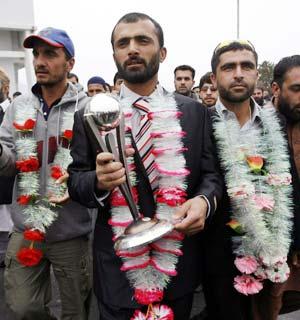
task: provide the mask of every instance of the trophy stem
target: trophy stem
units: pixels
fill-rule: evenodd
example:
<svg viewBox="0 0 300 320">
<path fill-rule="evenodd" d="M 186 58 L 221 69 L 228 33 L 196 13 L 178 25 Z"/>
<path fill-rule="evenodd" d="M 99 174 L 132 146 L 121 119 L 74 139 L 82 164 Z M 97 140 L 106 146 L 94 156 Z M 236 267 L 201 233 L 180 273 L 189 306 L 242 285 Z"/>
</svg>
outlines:
<svg viewBox="0 0 300 320">
<path fill-rule="evenodd" d="M 110 152 L 113 153 L 114 157 L 115 157 L 115 161 L 118 161 L 120 156 L 120 160 L 123 164 L 125 169 L 126 180 L 127 181 L 119 186 L 120 190 L 124 197 L 128 205 L 134 221 L 138 221 L 140 217 L 136 205 L 134 201 L 132 190 L 129 178 L 129 173 L 126 159 L 124 150 L 121 146 L 117 147 L 119 148 L 119 155 L 117 152 L 115 141 L 113 134 L 109 133 L 105 136 L 106 142 L 106 144 Z M 117 129 L 118 130 L 119 126 Z"/>
</svg>

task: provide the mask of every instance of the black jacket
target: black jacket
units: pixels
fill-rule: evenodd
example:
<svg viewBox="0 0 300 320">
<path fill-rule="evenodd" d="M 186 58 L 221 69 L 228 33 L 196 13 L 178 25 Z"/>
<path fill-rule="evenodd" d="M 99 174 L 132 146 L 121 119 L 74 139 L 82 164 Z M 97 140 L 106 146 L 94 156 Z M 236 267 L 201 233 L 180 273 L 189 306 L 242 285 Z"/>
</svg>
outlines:
<svg viewBox="0 0 300 320">
<path fill-rule="evenodd" d="M 188 150 L 185 152 L 186 164 L 191 173 L 187 178 L 188 186 L 187 191 L 189 199 L 200 194 L 206 196 L 210 203 L 212 216 L 215 210 L 214 196 L 218 201 L 222 193 L 222 185 L 220 176 L 216 168 L 215 157 L 210 120 L 207 109 L 192 99 L 179 95 L 175 95 L 178 106 L 183 113 L 180 121 L 183 129 L 187 134 L 183 141 Z M 109 218 L 109 206 L 107 202 L 104 208 L 99 208 L 94 237 L 94 284 L 97 297 L 105 303 L 118 307 L 129 308 L 135 308 L 137 305 L 133 299 L 133 292 L 124 273 L 119 270 L 122 264 L 120 258 L 116 256 L 113 248 L 112 233 L 111 227 L 106 223 Z M 92 147 L 87 135 L 83 120 L 83 109 L 75 114 L 74 135 L 71 151 L 73 161 L 69 167 L 70 176 L 68 184 L 70 194 L 73 199 L 89 207 L 99 207 L 94 195 L 95 179 L 95 162 L 96 152 Z M 173 299 L 183 296 L 193 291 L 199 285 L 201 270 L 202 233 L 186 238 L 183 242 L 183 256 L 179 258 L 179 262 L 177 267 L 178 275 L 171 280 L 166 292 L 166 299 Z M 147 210 L 151 203 L 147 189 L 147 179 L 136 163 L 140 182 L 137 186 L 139 193 L 141 212 L 155 212 L 154 208 Z"/>
</svg>

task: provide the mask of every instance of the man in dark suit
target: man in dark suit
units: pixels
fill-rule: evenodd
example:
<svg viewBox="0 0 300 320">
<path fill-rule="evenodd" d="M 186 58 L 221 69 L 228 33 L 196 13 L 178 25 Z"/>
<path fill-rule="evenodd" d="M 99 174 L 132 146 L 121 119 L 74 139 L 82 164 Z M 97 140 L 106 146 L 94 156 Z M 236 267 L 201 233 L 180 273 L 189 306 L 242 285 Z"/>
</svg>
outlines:
<svg viewBox="0 0 300 320">
<path fill-rule="evenodd" d="M 158 85 L 158 75 L 159 65 L 166 57 L 162 30 L 159 24 L 147 15 L 139 13 L 130 13 L 120 19 L 112 32 L 113 55 L 120 74 L 124 80 L 120 94 L 121 106 L 125 100 L 132 110 L 132 144 L 135 144 L 141 116 L 132 106 L 142 97 L 147 99 L 149 108 L 152 112 L 156 101 L 163 103 L 172 101 L 181 115 L 179 125 L 186 135 L 179 139 L 183 144 L 183 155 L 178 155 L 170 162 L 180 162 L 181 156 L 185 163 L 184 168 L 189 170 L 186 180 L 187 201 L 171 211 L 176 230 L 189 235 L 182 242 L 183 255 L 179 257 L 179 261 L 176 267 L 178 275 L 172 279 L 167 286 L 163 301 L 173 309 L 176 319 L 189 319 L 193 297 L 193 292 L 200 282 L 201 251 L 203 245 L 200 231 L 204 228 L 207 220 L 213 215 L 222 192 L 221 179 L 216 168 L 214 150 L 211 140 L 211 131 L 207 109 L 192 99 L 179 95 L 172 96 Z M 113 250 L 113 231 L 109 224 L 111 204 L 107 194 L 125 181 L 124 168 L 120 162 L 112 162 L 114 156 L 109 153 L 97 153 L 89 139 L 84 122 L 84 111 L 80 111 L 75 115 L 73 144 L 70 151 L 74 161 L 69 167 L 70 178 L 68 184 L 70 195 L 73 199 L 88 207 L 99 207 L 94 237 L 94 286 L 102 319 L 128 319 L 132 316 L 134 308 L 142 308 L 133 298 L 134 293 L 124 272 L 120 271 L 123 263 Z M 137 183 L 140 211 L 146 216 L 152 216 L 159 204 L 153 197 L 152 186 L 135 150 L 134 158 L 136 167 Z M 164 174 L 159 171 L 158 184 Z M 133 151 L 130 147 L 126 152 L 132 155 Z M 172 145 L 168 143 L 167 148 L 172 149 Z"/>
<path fill-rule="evenodd" d="M 10 204 L 12 200 L 12 191 L 14 182 L 14 178 L 2 176 L 0 179 L 0 242 L 2 243 L 0 251 L 0 267 L 4 267 L 4 254 L 7 246 L 8 240 L 8 234 L 12 227 L 12 224 L 9 211 L 7 204 Z M 9 87 L 10 81 L 5 71 L 0 68 L 0 125 L 2 123 L 6 109 L 9 107 L 10 103 L 9 96 Z"/>
</svg>

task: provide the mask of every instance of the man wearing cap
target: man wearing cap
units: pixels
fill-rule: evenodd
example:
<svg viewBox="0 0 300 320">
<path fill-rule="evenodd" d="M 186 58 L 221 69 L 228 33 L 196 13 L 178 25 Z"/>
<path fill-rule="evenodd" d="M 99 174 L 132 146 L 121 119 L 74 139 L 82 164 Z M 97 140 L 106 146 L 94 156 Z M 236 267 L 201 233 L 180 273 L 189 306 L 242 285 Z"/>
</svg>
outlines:
<svg viewBox="0 0 300 320">
<path fill-rule="evenodd" d="M 86 208 L 70 200 L 66 186 L 67 175 L 66 168 L 70 160 L 69 147 L 72 137 L 73 116 L 76 111 L 84 106 L 88 99 L 83 92 L 79 92 L 74 85 L 67 81 L 67 76 L 74 66 L 74 47 L 72 41 L 65 31 L 52 28 L 45 28 L 36 35 L 32 35 L 25 39 L 24 48 L 33 48 L 33 63 L 37 81 L 29 95 L 22 95 L 12 103 L 5 116 L 0 132 L 0 174 L 11 175 L 17 174 L 11 213 L 14 224 L 5 259 L 6 268 L 4 277 L 6 302 L 18 319 L 55 319 L 49 312 L 48 304 L 51 299 L 50 267 L 52 266 L 59 287 L 62 309 L 61 319 L 87 319 L 87 306 L 91 289 L 90 278 L 90 266 L 88 252 L 88 237 L 92 228 L 90 215 Z"/>
<path fill-rule="evenodd" d="M 107 92 L 107 85 L 104 79 L 98 76 L 94 76 L 88 80 L 87 87 L 87 92 L 89 97 L 91 97 L 99 93 L 103 93 Z"/>
</svg>

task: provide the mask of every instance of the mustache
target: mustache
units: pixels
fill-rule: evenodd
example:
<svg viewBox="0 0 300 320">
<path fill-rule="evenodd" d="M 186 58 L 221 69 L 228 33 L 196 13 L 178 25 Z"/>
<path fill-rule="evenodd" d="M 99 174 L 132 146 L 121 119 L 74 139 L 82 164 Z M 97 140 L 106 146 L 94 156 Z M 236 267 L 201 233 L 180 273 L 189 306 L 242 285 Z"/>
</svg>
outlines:
<svg viewBox="0 0 300 320">
<path fill-rule="evenodd" d="M 131 57 L 124 62 L 124 67 L 126 67 L 133 64 L 144 64 L 146 67 L 146 62 L 143 58 L 137 57 Z"/>
<path fill-rule="evenodd" d="M 248 86 L 245 82 L 241 81 L 237 81 L 233 82 L 230 86 L 230 88 L 237 86 L 242 86 L 248 88 Z"/>
<path fill-rule="evenodd" d="M 42 72 L 48 73 L 48 70 L 47 69 L 42 67 L 37 67 L 39 68 L 35 68 L 35 73 Z"/>
</svg>

